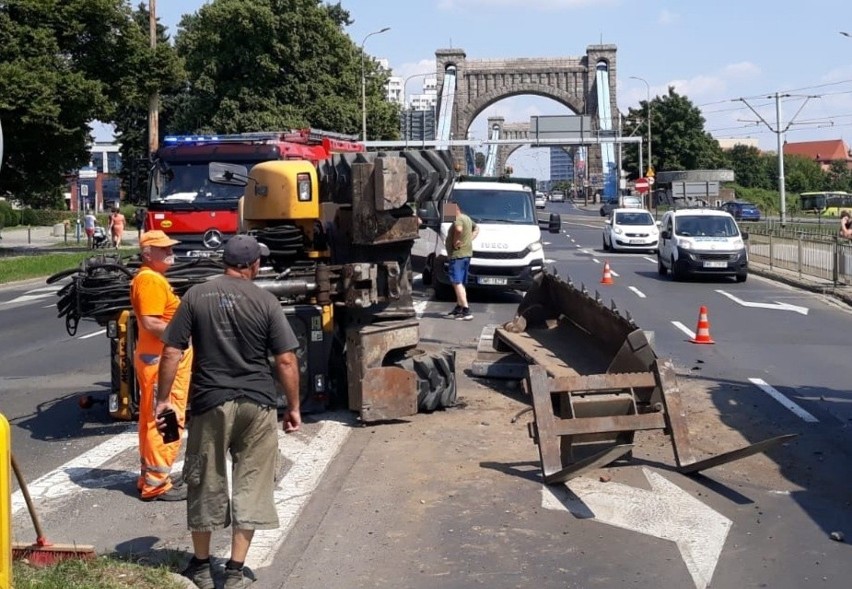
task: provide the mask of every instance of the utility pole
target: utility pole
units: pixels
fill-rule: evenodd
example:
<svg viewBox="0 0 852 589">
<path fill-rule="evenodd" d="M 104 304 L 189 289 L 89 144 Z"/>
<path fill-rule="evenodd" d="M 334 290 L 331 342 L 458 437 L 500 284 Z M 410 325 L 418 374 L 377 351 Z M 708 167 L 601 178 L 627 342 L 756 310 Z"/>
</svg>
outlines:
<svg viewBox="0 0 852 589">
<path fill-rule="evenodd" d="M 152 155 L 156 152 L 158 145 L 158 105 L 159 99 L 157 90 L 153 90 L 149 97 L 148 133 L 149 139 L 149 154 Z M 157 45 L 156 4 L 156 0 L 148 0 L 149 18 L 149 28 L 150 46 L 154 54 Z"/>
<path fill-rule="evenodd" d="M 784 128 L 781 127 L 781 110 L 780 99 L 792 96 L 789 94 L 781 94 L 777 92 L 774 95 L 766 96 L 767 99 L 775 98 L 776 114 L 776 123 L 774 128 L 743 98 L 735 99 L 735 101 L 743 102 L 758 118 L 762 122 L 773 132 L 777 134 L 778 170 L 778 181 L 780 198 L 781 218 L 781 223 L 782 227 L 786 225 L 786 193 L 784 169 L 783 148 L 784 144 L 783 137 L 807 103 L 813 96 L 806 96 L 804 101 L 797 112 L 790 120 Z"/>
</svg>

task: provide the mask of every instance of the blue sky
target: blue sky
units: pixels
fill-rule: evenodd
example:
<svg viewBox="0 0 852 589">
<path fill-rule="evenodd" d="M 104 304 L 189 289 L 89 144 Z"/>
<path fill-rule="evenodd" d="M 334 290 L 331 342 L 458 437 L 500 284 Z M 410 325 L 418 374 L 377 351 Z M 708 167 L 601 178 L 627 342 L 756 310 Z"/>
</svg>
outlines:
<svg viewBox="0 0 852 589">
<path fill-rule="evenodd" d="M 452 47 L 464 49 L 469 60 L 526 57 L 577 57 L 585 55 L 587 45 L 602 43 L 617 45 L 617 102 L 623 113 L 646 98 L 646 85 L 630 76 L 647 79 L 652 96 L 665 94 L 670 85 L 701 108 L 707 122 L 704 128 L 717 137 L 756 137 L 762 149 L 775 149 L 778 137 L 737 98 L 745 98 L 776 129 L 774 100 L 765 98 L 777 92 L 792 95 L 781 102 L 781 128 L 796 116 L 785 137 L 789 142 L 840 138 L 852 145 L 852 37 L 841 36 L 840 31 L 852 32 L 852 0 L 823 0 L 819 3 L 789 0 L 341 0 L 355 22 L 346 31 L 358 45 L 371 32 L 390 26 L 387 32 L 369 37 L 364 48 L 373 57 L 387 59 L 395 75 L 404 76 L 435 71 L 435 49 Z M 502 100 L 477 117 L 469 131 L 477 138 L 484 138 L 488 116 L 504 116 L 507 122 L 528 122 L 531 115 L 569 115 L 573 112 L 549 99 L 527 96 Z M 546 178 L 549 159 L 545 149 L 523 148 L 509 158 L 516 172 Z M 182 14 L 195 12 L 205 0 L 170 0 L 156 3 L 160 21 L 174 33 Z M 411 78 L 405 91 L 419 93 L 423 78 Z"/>
</svg>

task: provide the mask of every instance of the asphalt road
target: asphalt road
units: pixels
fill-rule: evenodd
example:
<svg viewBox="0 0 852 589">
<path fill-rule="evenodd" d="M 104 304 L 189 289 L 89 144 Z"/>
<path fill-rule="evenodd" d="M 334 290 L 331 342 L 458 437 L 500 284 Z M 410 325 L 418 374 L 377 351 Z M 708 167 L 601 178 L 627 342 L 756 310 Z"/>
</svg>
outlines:
<svg viewBox="0 0 852 589">
<path fill-rule="evenodd" d="M 560 275 L 599 293 L 654 335 L 657 354 L 675 360 L 688 401 L 690 430 L 699 452 L 714 454 L 783 433 L 800 433 L 798 439 L 770 452 L 686 478 L 674 472 L 671 448 L 662 434 L 642 435 L 632 461 L 602 470 L 608 484 L 591 475 L 551 490 L 540 483 L 537 450 L 527 436 L 524 421 L 510 421 L 528 402 L 516 384 L 474 379 L 467 372 L 483 327 L 510 319 L 521 298 L 518 294 L 472 293 L 473 322 L 456 322 L 441 317 L 453 304 L 433 301 L 429 290 L 416 283 L 423 343 L 457 349 L 461 408 L 363 428 L 349 412 L 311 416 L 302 433 L 280 439 L 287 470 L 278 492 L 283 530 L 260 536 L 249 554 L 260 588 L 365 587 L 705 587 L 845 587 L 852 571 L 847 545 L 829 538 L 833 531 L 852 539 L 852 516 L 849 509 L 850 387 L 845 383 L 852 315 L 831 300 L 752 276 L 744 285 L 723 279 L 678 283 L 658 276 L 653 255 L 604 253 L 601 249 L 601 219 L 597 212 L 585 213 L 565 204 L 550 203 L 547 209 L 563 214 L 563 233 L 545 236 L 545 251 Z M 33 487 L 51 541 L 95 544 L 101 553 L 114 550 L 172 562 L 188 548 L 182 505 L 139 502 L 132 487 L 136 465 L 133 426 L 109 421 L 102 405 L 84 412 L 76 404 L 77 394 L 104 391 L 108 377 L 107 343 L 96 324 L 83 324 L 72 338 L 50 308 L 53 295 L 41 281 L 0 289 L 0 409 L 12 424 L 13 447 Z M 695 330 L 699 305 L 707 305 L 714 346 L 688 343 L 688 330 Z M 21 542 L 33 537 L 18 493 L 13 495 L 14 533 Z M 600 285 L 603 261 L 609 261 L 616 284 Z M 226 534 L 216 534 L 217 554 L 225 555 Z"/>
</svg>

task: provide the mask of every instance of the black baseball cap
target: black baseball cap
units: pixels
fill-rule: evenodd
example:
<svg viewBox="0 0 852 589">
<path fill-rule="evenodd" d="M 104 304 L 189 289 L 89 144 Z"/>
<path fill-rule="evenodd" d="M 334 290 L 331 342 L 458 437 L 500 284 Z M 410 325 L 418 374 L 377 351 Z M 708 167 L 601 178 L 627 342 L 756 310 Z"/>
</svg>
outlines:
<svg viewBox="0 0 852 589">
<path fill-rule="evenodd" d="M 223 261 L 228 266 L 238 268 L 244 268 L 250 266 L 263 255 L 269 255 L 269 250 L 265 245 L 259 244 L 255 238 L 249 235 L 244 234 L 240 234 L 232 237 L 226 242 L 223 253 Z"/>
</svg>

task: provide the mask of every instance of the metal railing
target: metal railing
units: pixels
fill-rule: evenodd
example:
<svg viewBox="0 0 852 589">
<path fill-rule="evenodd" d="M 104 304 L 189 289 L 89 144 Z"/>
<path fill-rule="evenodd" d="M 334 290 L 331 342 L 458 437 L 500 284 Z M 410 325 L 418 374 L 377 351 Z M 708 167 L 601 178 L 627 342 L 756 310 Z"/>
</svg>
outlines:
<svg viewBox="0 0 852 589">
<path fill-rule="evenodd" d="M 805 231 L 763 226 L 751 226 L 746 229 L 750 235 L 747 244 L 750 260 L 770 267 L 795 272 L 802 276 L 814 277 L 832 282 L 835 286 L 852 284 L 852 241 L 836 235 L 828 235 Z"/>
</svg>

